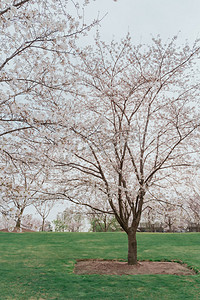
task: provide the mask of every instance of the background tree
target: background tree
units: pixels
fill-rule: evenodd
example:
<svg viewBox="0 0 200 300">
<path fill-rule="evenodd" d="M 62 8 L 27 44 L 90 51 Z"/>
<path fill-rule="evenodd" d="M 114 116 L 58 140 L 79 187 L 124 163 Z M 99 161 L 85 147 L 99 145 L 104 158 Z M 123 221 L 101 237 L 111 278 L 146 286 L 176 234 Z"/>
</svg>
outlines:
<svg viewBox="0 0 200 300">
<path fill-rule="evenodd" d="M 115 217 L 113 216 L 101 213 L 94 212 L 89 214 L 88 214 L 91 227 L 90 228 L 91 231 L 94 232 L 110 232 L 121 231 L 121 228 Z"/>
<path fill-rule="evenodd" d="M 113 213 L 110 212 L 110 209 L 108 205 L 107 205 L 103 207 L 103 204 L 100 197 L 100 200 L 99 198 L 95 200 L 96 204 L 96 207 L 100 207 L 100 208 L 105 211 L 103 212 L 99 210 L 98 212 L 96 209 L 88 208 L 86 210 L 86 216 L 90 223 L 90 230 L 93 232 L 108 232 L 121 231 L 121 228 L 115 217 Z"/>
<path fill-rule="evenodd" d="M 41 231 L 45 231 L 45 224 L 46 220 L 48 217 L 55 204 L 55 201 L 46 199 L 40 199 L 34 202 L 34 206 L 38 214 L 41 216 L 42 220 Z"/>
<path fill-rule="evenodd" d="M 14 229 L 16 222 L 15 223 L 14 219 L 10 219 L 7 214 L 5 214 L 1 212 L 0 217 L 0 230 L 5 230 L 5 229 L 9 231 L 12 231 Z"/>
<path fill-rule="evenodd" d="M 13 133 L 19 130 L 30 128 L 34 125 L 30 123 L 29 115 L 23 106 L 24 103 L 31 98 L 31 90 L 39 94 L 39 86 L 44 86 L 54 89 L 56 84 L 55 78 L 52 72 L 61 65 L 61 61 L 70 53 L 71 45 L 75 40 L 78 34 L 90 28 L 81 21 L 81 16 L 78 12 L 78 5 L 74 7 L 78 14 L 77 20 L 72 16 L 73 12 L 72 1 L 53 1 L 49 0 L 41 1 L 19 1 L 10 0 L 0 4 L 0 38 L 1 42 L 0 77 L 0 88 L 1 86 L 0 102 L 1 109 L 0 122 L 1 128 L 0 137 Z M 51 83 L 44 82 L 48 78 Z"/>
<path fill-rule="evenodd" d="M 174 232 L 185 231 L 187 227 L 187 212 L 185 208 L 183 206 L 183 202 L 184 202 L 186 202 L 181 199 L 174 201 L 173 197 L 171 202 L 164 201 L 160 201 L 158 202 L 152 201 L 151 206 L 146 209 L 143 213 L 142 224 L 140 224 L 140 226 L 145 227 L 150 231 L 157 231 Z M 178 203 L 182 202 L 181 204 Z"/>
<path fill-rule="evenodd" d="M 48 153 L 49 157 L 58 167 L 62 167 L 63 173 L 62 179 L 67 174 L 65 186 L 59 195 L 75 203 L 89 205 L 94 208 L 100 209 L 91 204 L 96 192 L 101 193 L 103 202 L 107 201 L 118 222 L 128 236 L 128 264 L 137 264 L 137 248 L 136 233 L 141 217 L 144 202 L 150 192 L 156 189 L 179 169 L 190 167 L 195 164 L 197 156 L 190 155 L 197 150 L 199 127 L 199 110 L 196 105 L 199 100 L 199 79 L 194 70 L 196 61 L 199 56 L 198 40 L 191 48 L 187 44 L 181 48 L 176 43 L 176 37 L 165 44 L 159 39 L 153 39 L 152 44 L 148 46 L 141 45 L 137 46 L 132 45 L 129 36 L 119 44 L 113 41 L 109 46 L 97 39 L 95 51 L 89 47 L 85 51 L 77 52 L 77 61 L 72 68 L 74 80 L 77 86 L 77 93 L 73 100 L 73 106 L 70 110 L 71 120 L 71 126 L 65 126 L 66 118 L 62 123 L 55 125 L 54 129 L 61 140 L 56 154 Z M 69 119 L 69 110 L 67 114 Z"/>
<path fill-rule="evenodd" d="M 0 191 L 1 203 L 1 212 L 6 216 L 15 220 L 17 230 L 20 230 L 22 217 L 26 208 L 34 203 L 37 198 L 37 194 L 44 184 L 47 175 L 44 171 L 42 167 L 38 168 L 34 165 L 30 165 L 18 159 L 11 159 L 8 156 L 8 160 L 4 163 L 4 177 L 2 177 L 2 187 Z"/>
<path fill-rule="evenodd" d="M 76 210 L 75 208 L 71 207 L 66 209 L 61 213 L 60 212 L 57 216 L 57 219 L 53 221 L 53 222 L 55 226 L 55 231 L 62 232 L 66 232 L 64 231 L 71 232 L 77 232 L 81 231 L 81 228 L 83 224 L 83 217 L 82 213 Z"/>
<path fill-rule="evenodd" d="M 42 137 L 42 128 L 48 123 L 53 121 L 53 115 L 48 121 L 42 113 L 38 104 L 48 98 L 53 99 L 57 97 L 62 97 L 62 90 L 70 89 L 66 74 L 68 73 L 66 69 L 68 57 L 74 53 L 72 47 L 76 42 L 77 38 L 85 35 L 99 21 L 91 19 L 90 24 L 85 24 L 84 17 L 84 8 L 90 1 L 81 1 L 79 2 L 58 0 L 54 1 L 50 0 L 21 0 L 17 1 L 11 0 L 0 2 L 0 111 L 0 159 L 9 154 L 11 159 L 19 155 L 18 148 L 22 149 L 21 144 L 25 145 L 30 145 L 33 141 L 34 132 L 41 130 Z M 25 148 L 23 152 L 28 160 L 29 153 L 25 153 Z M 35 141 L 37 146 L 42 139 Z M 4 167 L 1 168 L 0 173 L 4 173 Z M 47 143 L 48 137 L 43 137 Z M 29 138 L 32 134 L 32 140 Z"/>
<path fill-rule="evenodd" d="M 188 196 L 185 190 L 185 186 L 187 181 L 187 177 L 191 175 L 186 172 L 186 168 L 182 168 L 182 170 L 177 171 L 161 182 L 157 186 L 155 185 L 153 190 L 149 190 L 149 193 L 145 199 L 143 206 L 142 220 L 145 219 L 147 224 L 149 223 L 149 227 L 152 227 L 152 230 L 155 230 L 155 226 L 158 227 L 159 223 L 164 231 L 172 232 L 177 231 L 182 231 L 186 230 L 187 224 L 187 220 L 189 213 L 187 207 L 187 198 Z"/>
<path fill-rule="evenodd" d="M 197 195 L 192 196 L 195 198 L 190 198 L 189 201 L 189 212 L 190 212 L 188 220 L 188 227 L 189 231 L 195 231 L 200 232 L 200 204 L 199 193 L 197 197 Z"/>
<path fill-rule="evenodd" d="M 59 0 L 54 1 L 50 0 L 21 0 L 17 1 L 11 0 L 0 2 L 0 119 L 0 186 L 4 194 L 10 183 L 10 179 L 4 176 L 4 170 L 7 166 L 9 158 L 13 162 L 17 160 L 25 163 L 29 162 L 33 163 L 33 154 L 37 153 L 34 159 L 40 168 L 42 162 L 39 149 L 41 143 L 51 146 L 51 141 L 48 135 L 43 133 L 45 126 L 51 124 L 54 120 L 53 109 L 47 118 L 42 112 L 40 103 L 44 101 L 44 105 L 48 105 L 48 100 L 53 102 L 55 98 L 63 99 L 62 92 L 70 90 L 70 84 L 66 75 L 69 56 L 74 56 L 74 52 L 73 48 L 77 40 L 88 33 L 91 28 L 99 22 L 100 20 L 92 18 L 90 24 L 85 24 L 85 8 L 89 2 L 88 0 L 79 2 Z M 5 206 L 5 196 L 3 202 L 0 198 L 0 206 Z"/>
<path fill-rule="evenodd" d="M 31 214 L 25 214 L 22 219 L 22 226 L 24 231 L 24 229 L 26 230 L 39 231 L 41 227 L 41 223 L 39 219 Z"/>
<path fill-rule="evenodd" d="M 199 168 L 197 168 L 196 172 L 192 172 L 194 173 L 190 175 L 192 176 L 188 176 L 187 185 L 187 192 L 186 196 L 187 202 L 187 211 L 188 213 L 187 218 L 188 230 L 191 231 L 200 231 L 200 198 L 199 179 Z"/>
</svg>

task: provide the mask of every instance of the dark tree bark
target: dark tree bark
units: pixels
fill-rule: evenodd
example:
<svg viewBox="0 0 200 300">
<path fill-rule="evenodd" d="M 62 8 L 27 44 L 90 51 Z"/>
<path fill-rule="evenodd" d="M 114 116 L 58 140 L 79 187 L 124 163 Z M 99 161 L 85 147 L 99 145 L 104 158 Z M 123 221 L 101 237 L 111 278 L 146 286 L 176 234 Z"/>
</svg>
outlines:
<svg viewBox="0 0 200 300">
<path fill-rule="evenodd" d="M 16 226 L 17 230 L 20 230 L 21 224 L 21 216 L 19 216 L 16 222 Z"/>
<path fill-rule="evenodd" d="M 42 220 L 42 224 L 41 231 L 44 231 L 45 223 L 45 218 L 43 216 Z"/>
<path fill-rule="evenodd" d="M 137 263 L 137 248 L 136 231 L 134 230 L 130 230 L 128 233 L 128 264 L 131 265 L 136 265 Z"/>
<path fill-rule="evenodd" d="M 20 213 L 17 218 L 16 225 L 17 232 L 18 231 L 20 231 L 21 225 L 21 221 L 24 209 L 25 208 L 21 208 Z"/>
</svg>

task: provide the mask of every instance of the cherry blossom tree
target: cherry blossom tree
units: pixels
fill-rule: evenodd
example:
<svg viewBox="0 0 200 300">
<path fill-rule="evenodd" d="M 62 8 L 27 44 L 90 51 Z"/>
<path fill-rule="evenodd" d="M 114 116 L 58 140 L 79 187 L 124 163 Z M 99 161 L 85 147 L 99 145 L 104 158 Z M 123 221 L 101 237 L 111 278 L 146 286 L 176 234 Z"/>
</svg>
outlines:
<svg viewBox="0 0 200 300">
<path fill-rule="evenodd" d="M 137 264 L 137 248 L 136 233 L 141 217 L 145 201 L 151 199 L 150 195 L 163 187 L 165 182 L 173 179 L 180 168 L 189 168 L 196 164 L 199 133 L 199 109 L 197 105 L 199 98 L 199 81 L 196 62 L 199 57 L 199 40 L 193 46 L 185 45 L 181 48 L 176 42 L 176 38 L 164 43 L 158 38 L 153 40 L 151 45 L 132 45 L 129 36 L 119 43 L 112 42 L 108 45 L 96 38 L 96 48 L 88 47 L 82 50 L 76 47 L 76 37 L 85 32 L 95 24 L 96 20 L 89 26 L 85 25 L 77 4 L 69 6 L 75 2 L 44 0 L 11 1 L 1 4 L 0 21 L 2 25 L 0 31 L 1 43 L 0 80 L 1 88 L 0 105 L 2 109 L 0 117 L 0 153 L 14 162 L 23 154 L 28 162 L 31 157 L 25 153 L 35 148 L 35 165 L 44 164 L 48 158 L 47 168 L 52 172 L 51 178 L 58 184 L 47 195 L 67 199 L 77 205 L 83 205 L 102 213 L 114 214 L 116 219 L 128 237 L 128 264 Z M 69 7 L 76 10 L 76 18 L 68 11 Z M 1 185 L 7 191 L 7 183 L 2 179 Z M 100 206 L 95 200 L 96 194 L 102 202 Z M 19 151 L 21 142 L 27 151 Z M 106 202 L 109 206 L 110 212 L 104 210 Z M 69 54 L 73 54 L 73 59 L 69 59 Z"/>
<path fill-rule="evenodd" d="M 196 172 L 193 172 L 189 178 L 188 176 L 187 182 L 187 186 L 186 193 L 185 197 L 187 205 L 187 213 L 188 211 L 187 219 L 188 229 L 191 231 L 200 231 L 200 199 L 199 174 L 199 168 L 197 168 Z"/>
<path fill-rule="evenodd" d="M 188 212 L 185 207 L 184 209 L 183 203 L 183 199 L 179 199 L 175 201 L 172 198 L 170 202 L 168 201 L 151 201 L 151 204 L 145 208 L 142 214 L 142 218 L 141 221 L 143 222 L 142 225 L 145 224 L 148 228 L 151 231 L 158 230 L 156 229 L 161 230 L 161 229 L 166 232 L 170 232 L 185 231 L 187 227 L 187 222 Z M 176 195 L 174 196 L 177 197 Z"/>
<path fill-rule="evenodd" d="M 41 217 L 42 218 L 42 222 L 41 231 L 44 231 L 45 229 L 45 224 L 46 220 L 48 217 L 55 204 L 55 201 L 46 199 L 40 199 L 34 202 L 34 206 L 37 212 Z"/>
<path fill-rule="evenodd" d="M 28 122 L 28 116 L 23 116 L 17 108 L 17 103 L 19 98 L 26 99 L 33 88 L 39 93 L 38 87 L 41 85 L 52 89 L 60 87 L 59 76 L 60 67 L 65 59 L 71 52 L 71 47 L 81 33 L 86 33 L 92 26 L 99 21 L 93 20 L 89 26 L 84 23 L 83 15 L 80 14 L 81 9 L 79 4 L 72 1 L 50 1 L 52 0 L 16 1 L 10 0 L 0 4 L 0 21 L 1 25 L 0 29 L 1 45 L 0 77 L 1 89 L 1 100 L 0 105 L 3 110 L 1 114 L 1 124 L 7 124 L 9 120 L 10 124 L 15 123 L 14 130 L 20 130 L 30 126 Z M 1 133 L 2 136 L 12 131 L 12 125 Z M 15 124 L 21 125 L 22 120 L 28 123 L 20 127 Z M 12 103 L 15 109 L 10 108 Z"/>
<path fill-rule="evenodd" d="M 100 21 L 96 18 L 91 18 L 90 24 L 85 24 L 84 11 L 89 2 L 88 0 L 73 1 L 57 0 L 9 0 L 0 2 L 0 106 L 1 110 L 0 115 L 0 155 L 9 154 L 14 157 L 15 152 L 12 149 L 24 142 L 23 136 L 21 140 L 21 132 L 25 132 L 28 137 L 33 131 L 38 130 L 40 126 L 45 126 L 44 116 L 40 111 L 39 102 L 48 97 L 55 98 L 61 96 L 61 91 L 70 88 L 68 83 L 66 66 L 70 55 L 74 55 L 73 47 L 79 37 L 86 35 L 91 28 Z"/>
<path fill-rule="evenodd" d="M 62 98 L 62 92 L 71 88 L 67 78 L 67 63 L 70 56 L 74 57 L 74 52 L 73 48 L 78 38 L 87 34 L 91 28 L 100 21 L 92 16 L 90 24 L 85 24 L 84 11 L 89 2 L 88 0 L 80 0 L 79 2 L 59 0 L 54 1 L 50 0 L 9 0 L 0 2 L 0 106 L 1 110 L 0 115 L 0 186 L 4 195 L 6 189 L 7 197 L 9 188 L 11 194 L 13 191 L 11 185 L 12 178 L 5 175 L 5 170 L 18 160 L 24 164 L 33 159 L 32 153 L 37 152 L 38 171 L 41 166 L 40 156 L 37 148 L 43 138 L 47 140 L 49 138 L 42 136 L 42 130 L 49 121 L 41 111 L 39 103 L 47 99 Z M 5 208 L 5 204 L 9 202 L 10 196 L 7 198 L 4 197 L 0 199 L 0 205 Z M 41 136 L 40 141 L 34 139 L 40 130 Z M 21 192 L 26 187 L 22 186 Z M 19 210 L 25 210 L 20 206 Z M 50 114 L 49 119 L 52 121 Z"/>
<path fill-rule="evenodd" d="M 189 177 L 191 177 L 191 171 L 195 172 L 195 167 L 187 169 L 183 167 L 175 170 L 175 174 L 174 172 L 167 177 L 158 184 L 160 185 L 154 185 L 153 190 L 149 190 L 148 194 L 145 198 L 143 206 L 142 220 L 146 219 L 147 223 L 152 224 L 152 228 L 160 224 L 164 231 L 172 232 L 177 231 L 182 231 L 186 230 L 187 226 L 187 220 L 189 215 L 188 204 L 188 191 L 185 187 Z"/>
<path fill-rule="evenodd" d="M 188 205 L 188 209 L 190 213 L 189 214 L 189 218 L 187 219 L 188 223 L 188 227 L 190 231 L 196 231 L 200 232 L 200 199 L 199 194 L 197 195 L 194 194 L 192 198 L 189 198 Z"/>
<path fill-rule="evenodd" d="M 22 219 L 22 224 L 23 230 L 26 229 L 26 230 L 39 231 L 41 227 L 41 221 L 37 218 L 35 217 L 31 214 L 25 214 Z"/>
<path fill-rule="evenodd" d="M 8 218 L 8 216 L 4 214 L 1 214 L 0 217 L 1 215 L 0 220 L 0 230 L 5 230 L 12 231 L 15 226 L 15 221 L 12 219 Z"/>
<path fill-rule="evenodd" d="M 104 211 L 101 207 L 95 205 L 95 193 L 100 194 L 102 203 L 108 203 L 112 212 L 122 228 L 128 235 L 128 264 L 137 264 L 137 248 L 136 233 L 141 217 L 145 200 L 150 198 L 149 194 L 154 191 L 173 176 L 182 168 L 189 168 L 196 164 L 198 154 L 199 122 L 199 110 L 197 106 L 199 99 L 199 79 L 196 70 L 198 66 L 196 62 L 199 57 L 199 44 L 197 40 L 191 48 L 188 44 L 181 47 L 176 43 L 176 37 L 166 43 L 162 42 L 159 37 L 153 40 L 151 45 L 133 46 L 128 35 L 121 43 L 112 42 L 109 46 L 97 38 L 95 50 L 89 47 L 84 51 L 77 50 L 77 61 L 71 67 L 72 71 L 71 75 L 76 85 L 76 93 L 71 94 L 71 107 L 67 107 L 69 113 L 62 111 L 62 122 L 55 124 L 54 128 L 59 142 L 47 155 L 57 168 L 62 168 L 62 173 L 60 182 L 64 185 L 59 197 L 65 197 L 74 203 L 88 206 L 99 211 Z M 59 101 L 56 104 L 59 109 Z"/>
<path fill-rule="evenodd" d="M 47 174 L 43 169 L 41 165 L 38 169 L 37 165 L 31 166 L 27 163 L 17 158 L 15 159 L 12 158 L 7 160 L 4 164 L 4 177 L 1 178 L 2 184 L 0 192 L 1 202 L 1 213 L 11 219 L 14 219 L 16 223 L 16 227 L 18 231 L 20 230 L 22 217 L 24 212 L 26 208 L 34 203 L 38 198 L 37 194 L 39 190 L 43 187 L 46 182 Z"/>
</svg>

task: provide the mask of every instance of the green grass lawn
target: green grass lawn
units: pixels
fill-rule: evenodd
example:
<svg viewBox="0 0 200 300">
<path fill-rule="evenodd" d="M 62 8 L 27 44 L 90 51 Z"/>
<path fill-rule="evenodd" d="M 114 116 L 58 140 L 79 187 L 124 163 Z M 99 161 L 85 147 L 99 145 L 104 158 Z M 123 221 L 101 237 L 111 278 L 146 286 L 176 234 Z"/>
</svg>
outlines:
<svg viewBox="0 0 200 300">
<path fill-rule="evenodd" d="M 127 259 L 127 238 L 125 233 L 6 233 L 0 232 L 0 299 L 4 300 L 9 299 L 49 299 L 140 299 L 157 299 L 161 300 L 166 299 L 176 299 L 180 300 L 191 299 L 200 299 L 200 273 L 193 276 L 155 275 L 113 276 L 101 275 L 77 275 L 73 273 L 73 270 L 76 259 L 91 258 L 114 259 Z M 200 233 L 165 234 L 140 233 L 137 235 L 138 243 L 138 260 L 175 260 L 182 261 L 192 267 L 197 271 L 200 270 Z"/>
</svg>

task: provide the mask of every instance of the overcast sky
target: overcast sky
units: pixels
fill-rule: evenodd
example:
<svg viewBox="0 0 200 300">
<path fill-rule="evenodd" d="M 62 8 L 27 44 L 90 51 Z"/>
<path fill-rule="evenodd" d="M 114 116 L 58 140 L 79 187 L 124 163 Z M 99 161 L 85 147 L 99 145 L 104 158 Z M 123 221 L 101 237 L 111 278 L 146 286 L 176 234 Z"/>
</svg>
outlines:
<svg viewBox="0 0 200 300">
<path fill-rule="evenodd" d="M 200 0 L 119 0 L 116 2 L 112 0 L 98 0 L 92 1 L 86 10 L 86 16 L 97 16 L 99 11 L 101 17 L 102 16 L 107 13 L 105 17 L 102 21 L 100 30 L 102 39 L 107 41 L 113 38 L 119 39 L 125 36 L 128 31 L 129 31 L 134 42 L 138 43 L 139 42 L 146 43 L 150 41 L 152 33 L 154 37 L 160 34 L 165 41 L 180 32 L 179 36 L 182 41 L 187 39 L 191 42 L 200 36 Z"/>
</svg>

